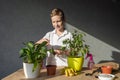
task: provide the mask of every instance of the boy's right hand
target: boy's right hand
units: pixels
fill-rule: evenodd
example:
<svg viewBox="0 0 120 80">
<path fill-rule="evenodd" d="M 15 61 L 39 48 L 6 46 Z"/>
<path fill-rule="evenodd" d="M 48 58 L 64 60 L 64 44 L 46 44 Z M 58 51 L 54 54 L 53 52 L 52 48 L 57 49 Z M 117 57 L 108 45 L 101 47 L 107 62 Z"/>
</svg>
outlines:
<svg viewBox="0 0 120 80">
<path fill-rule="evenodd" d="M 43 38 L 41 39 L 35 43 L 39 44 L 45 41 L 47 42 L 47 45 L 50 45 L 50 41 L 46 38 Z"/>
</svg>

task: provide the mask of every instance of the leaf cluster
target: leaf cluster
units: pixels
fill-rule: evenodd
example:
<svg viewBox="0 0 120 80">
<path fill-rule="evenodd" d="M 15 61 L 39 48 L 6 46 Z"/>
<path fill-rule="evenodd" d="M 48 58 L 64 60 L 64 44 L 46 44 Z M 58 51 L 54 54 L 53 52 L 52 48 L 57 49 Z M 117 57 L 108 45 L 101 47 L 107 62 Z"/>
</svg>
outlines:
<svg viewBox="0 0 120 80">
<path fill-rule="evenodd" d="M 74 57 L 84 56 L 89 50 L 89 46 L 85 44 L 85 42 L 83 38 L 85 35 L 86 34 L 78 33 L 75 31 L 76 32 L 72 33 L 72 39 L 67 39 L 63 41 L 63 44 L 67 46 L 61 48 L 64 50 L 66 49 L 66 48 L 70 50 L 69 52 L 69 56 Z"/>
<path fill-rule="evenodd" d="M 36 69 L 37 65 L 39 65 L 43 60 L 46 56 L 47 50 L 46 46 L 47 42 L 43 42 L 40 44 L 36 44 L 35 42 L 31 41 L 27 42 L 22 44 L 24 44 L 24 47 L 20 49 L 19 54 L 20 52 L 20 58 L 24 59 L 23 60 L 23 62 L 28 63 L 33 63 L 34 64 L 33 71 Z"/>
</svg>

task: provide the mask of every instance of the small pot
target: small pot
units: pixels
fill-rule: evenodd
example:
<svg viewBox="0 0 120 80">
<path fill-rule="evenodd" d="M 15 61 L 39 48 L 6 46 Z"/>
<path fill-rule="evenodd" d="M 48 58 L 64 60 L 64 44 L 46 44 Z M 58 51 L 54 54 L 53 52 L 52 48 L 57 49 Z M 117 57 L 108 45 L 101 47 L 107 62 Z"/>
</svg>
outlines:
<svg viewBox="0 0 120 80">
<path fill-rule="evenodd" d="M 47 74 L 48 76 L 53 75 L 57 74 L 56 73 L 56 65 L 48 65 L 46 66 L 47 70 Z"/>
<path fill-rule="evenodd" d="M 112 72 L 112 68 L 113 70 L 112 66 L 103 66 L 101 67 L 102 73 L 107 74 L 111 74 Z"/>
</svg>

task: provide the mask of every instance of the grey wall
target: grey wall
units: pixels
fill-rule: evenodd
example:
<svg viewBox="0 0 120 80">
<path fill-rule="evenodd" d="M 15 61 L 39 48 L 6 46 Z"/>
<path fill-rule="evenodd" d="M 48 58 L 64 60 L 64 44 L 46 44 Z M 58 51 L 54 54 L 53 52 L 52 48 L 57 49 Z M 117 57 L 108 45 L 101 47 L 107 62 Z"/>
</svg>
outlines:
<svg viewBox="0 0 120 80">
<path fill-rule="evenodd" d="M 82 30 L 96 38 L 120 50 L 120 36 L 119 38 L 120 30 L 119 32 L 120 28 L 119 29 L 120 23 L 119 24 L 120 18 L 120 7 L 119 0 L 117 1 L 119 2 L 112 2 L 112 0 L 77 0 L 73 2 L 73 0 L 57 0 L 53 2 L 54 1 L 46 0 L 0 0 L 0 62 L 0 78 L 2 78 L 22 67 L 22 61 L 23 60 L 19 59 L 19 55 L 18 53 L 21 47 L 23 46 L 22 43 L 23 42 L 31 40 L 36 41 L 40 39 L 47 32 L 53 29 L 51 26 L 49 14 L 52 9 L 56 7 L 58 7 L 64 10 L 65 14 L 66 14 L 67 22 L 68 23 L 76 27 L 81 30 Z M 119 52 L 115 52 L 117 56 L 119 56 Z M 105 54 L 100 53 L 102 54 L 98 56 L 104 55 Z"/>
</svg>

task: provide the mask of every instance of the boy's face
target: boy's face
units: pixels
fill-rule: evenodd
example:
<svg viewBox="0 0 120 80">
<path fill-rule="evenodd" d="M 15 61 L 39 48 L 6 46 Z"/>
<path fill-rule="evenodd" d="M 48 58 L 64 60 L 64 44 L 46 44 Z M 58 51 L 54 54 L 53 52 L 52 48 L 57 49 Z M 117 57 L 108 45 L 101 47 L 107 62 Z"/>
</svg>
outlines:
<svg viewBox="0 0 120 80">
<path fill-rule="evenodd" d="M 56 15 L 52 17 L 51 18 L 52 24 L 55 29 L 60 31 L 63 30 L 64 26 L 63 28 L 63 22 L 61 18 L 61 16 Z"/>
</svg>

